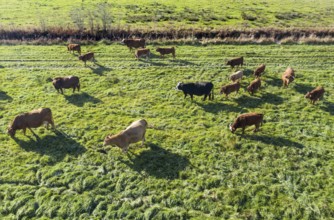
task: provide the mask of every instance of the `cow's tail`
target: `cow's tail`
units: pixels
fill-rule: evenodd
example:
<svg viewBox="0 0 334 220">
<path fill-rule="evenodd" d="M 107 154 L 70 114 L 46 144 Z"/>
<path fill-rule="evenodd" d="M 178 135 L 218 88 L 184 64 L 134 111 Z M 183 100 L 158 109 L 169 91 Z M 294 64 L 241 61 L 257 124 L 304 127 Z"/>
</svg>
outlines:
<svg viewBox="0 0 334 220">
<path fill-rule="evenodd" d="M 80 83 L 78 83 L 77 87 L 78 93 L 80 90 Z"/>
</svg>

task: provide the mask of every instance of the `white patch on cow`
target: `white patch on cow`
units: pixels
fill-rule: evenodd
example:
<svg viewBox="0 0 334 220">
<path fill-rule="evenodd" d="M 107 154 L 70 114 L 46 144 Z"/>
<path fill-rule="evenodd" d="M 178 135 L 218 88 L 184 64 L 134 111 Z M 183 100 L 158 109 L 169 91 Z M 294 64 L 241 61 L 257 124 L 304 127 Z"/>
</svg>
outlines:
<svg viewBox="0 0 334 220">
<path fill-rule="evenodd" d="M 232 122 L 229 126 L 230 131 L 232 131 Z"/>
<path fill-rule="evenodd" d="M 182 82 L 178 82 L 177 87 L 176 85 L 175 90 L 179 90 L 178 86 L 179 87 L 181 83 Z"/>
</svg>

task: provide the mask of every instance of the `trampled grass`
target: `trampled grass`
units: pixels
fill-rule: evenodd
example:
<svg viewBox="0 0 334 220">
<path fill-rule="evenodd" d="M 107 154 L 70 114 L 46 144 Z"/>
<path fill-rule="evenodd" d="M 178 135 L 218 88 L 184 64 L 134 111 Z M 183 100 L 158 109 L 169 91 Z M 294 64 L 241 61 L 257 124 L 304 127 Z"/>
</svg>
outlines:
<svg viewBox="0 0 334 220">
<path fill-rule="evenodd" d="M 307 28 L 312 27 L 323 28 L 333 26 L 334 15 L 333 14 L 334 7 L 333 0 L 305 0 L 301 1 L 277 0 L 264 1 L 260 0 L 237 1 L 231 0 L 220 1 L 200 0 L 190 0 L 184 1 L 166 0 L 162 1 L 142 0 L 133 1 L 125 0 L 109 1 L 111 6 L 111 14 L 113 18 L 112 26 L 128 29 L 147 29 L 194 28 L 209 28 L 231 27 L 235 28 L 256 27 L 297 27 Z M 71 27 L 75 26 L 71 18 L 71 12 L 77 13 L 82 10 L 83 18 L 87 29 L 89 26 L 87 11 L 90 10 L 95 21 L 95 29 L 98 24 L 101 28 L 101 22 L 95 13 L 97 4 L 101 2 L 108 2 L 108 1 L 78 0 L 69 1 L 65 0 L 43 1 L 0 0 L 0 6 L 1 10 L 0 19 L 1 24 L 6 27 L 43 27 Z"/>
<path fill-rule="evenodd" d="M 94 51 L 98 62 L 94 64 L 89 61 L 87 67 L 74 55 L 68 53 L 64 45 L 40 46 L 19 45 L 15 46 L 1 46 L 0 55 L 0 214 L 1 218 L 18 219 L 46 218 L 73 219 L 186 219 L 190 218 L 275 219 L 328 219 L 334 216 L 334 181 L 333 177 L 334 157 L 334 100 L 333 95 L 334 45 L 176 45 L 177 59 L 168 58 L 161 59 L 155 54 L 149 62 L 136 60 L 126 47 L 118 44 L 106 45 L 99 43 L 95 45 L 83 46 L 83 51 Z M 52 109 L 57 131 L 35 128 L 38 139 L 28 131 L 26 137 L 19 130 L 14 140 L 6 134 L 6 127 L 16 115 L 40 107 L 48 107 Z M 151 126 L 147 131 L 147 142 L 142 149 L 140 143 L 131 145 L 129 155 L 122 154 L 120 149 L 111 147 L 105 148 L 107 155 L 100 152 L 105 135 L 118 132 L 138 118 L 145 118 Z M 239 94 L 233 94 L 227 99 L 219 94 L 219 88 L 228 82 L 227 76 L 234 71 L 224 65 L 226 59 L 244 55 L 245 61 L 245 74 Z M 200 97 L 184 99 L 182 92 L 174 90 L 178 81 L 212 81 L 214 85 L 215 101 L 202 101 Z M 239 114 L 252 111 L 265 113 L 265 122 L 259 133 L 253 133 L 250 127 L 244 136 L 240 131 L 233 135 L 227 127 Z M 77 75 L 81 80 L 81 91 L 73 94 L 71 90 L 66 90 L 64 95 L 57 94 L 50 81 L 50 77 Z M 253 78 L 251 73 L 261 62 L 267 65 L 262 89 L 253 96 L 243 90 Z M 324 99 L 315 105 L 311 105 L 304 97 L 304 93 L 319 85 L 324 86 L 326 93 Z M 282 89 L 280 77 L 288 65 L 296 69 L 296 80 L 286 89 Z M 148 45 L 154 52 L 154 45 Z"/>
</svg>

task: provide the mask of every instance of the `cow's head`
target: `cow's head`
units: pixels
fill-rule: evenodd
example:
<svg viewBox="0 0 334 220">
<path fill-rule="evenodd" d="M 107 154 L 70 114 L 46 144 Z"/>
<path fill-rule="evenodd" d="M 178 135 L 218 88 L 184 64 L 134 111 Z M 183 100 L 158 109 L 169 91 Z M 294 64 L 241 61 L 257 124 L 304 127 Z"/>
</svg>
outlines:
<svg viewBox="0 0 334 220">
<path fill-rule="evenodd" d="M 121 42 L 121 44 L 127 44 L 129 40 L 124 38 Z"/>
<path fill-rule="evenodd" d="M 229 126 L 230 131 L 233 133 L 235 132 L 236 128 L 233 123 L 233 125 L 232 126 L 232 122 Z"/>
<path fill-rule="evenodd" d="M 83 60 L 83 55 L 81 55 L 77 58 L 80 60 Z"/>
<path fill-rule="evenodd" d="M 115 135 L 108 135 L 104 140 L 103 146 L 112 145 L 116 143 L 114 143 L 115 137 Z"/>
<path fill-rule="evenodd" d="M 250 93 L 252 93 L 253 89 L 251 85 L 250 84 L 247 88 L 247 91 Z"/>
<path fill-rule="evenodd" d="M 53 85 L 56 90 L 58 90 L 61 86 L 61 79 L 57 78 L 54 78 L 52 82 Z"/>
<path fill-rule="evenodd" d="M 226 65 L 230 65 L 231 63 L 231 61 L 229 59 L 226 63 Z"/>
<path fill-rule="evenodd" d="M 178 82 L 178 83 L 175 89 L 178 90 L 182 90 L 183 84 L 182 82 Z"/>
<path fill-rule="evenodd" d="M 17 130 L 13 129 L 10 125 L 7 130 L 7 134 L 8 134 L 13 138 L 15 135 L 16 131 Z"/>
<path fill-rule="evenodd" d="M 221 94 L 225 93 L 227 88 L 225 87 L 227 86 L 223 86 L 220 91 L 220 95 Z"/>
<path fill-rule="evenodd" d="M 309 92 L 307 92 L 305 96 L 305 98 L 312 98 L 312 94 Z"/>
</svg>

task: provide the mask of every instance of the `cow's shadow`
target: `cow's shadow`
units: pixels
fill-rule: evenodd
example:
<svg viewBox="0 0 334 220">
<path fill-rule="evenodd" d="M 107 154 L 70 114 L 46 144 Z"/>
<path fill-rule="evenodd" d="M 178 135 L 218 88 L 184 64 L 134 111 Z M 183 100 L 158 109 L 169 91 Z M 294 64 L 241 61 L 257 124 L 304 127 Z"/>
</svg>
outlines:
<svg viewBox="0 0 334 220">
<path fill-rule="evenodd" d="M 294 88 L 298 93 L 305 94 L 308 92 L 312 91 L 315 87 L 313 87 L 309 85 L 302 84 L 296 83 L 294 86 Z"/>
<path fill-rule="evenodd" d="M 68 102 L 77 106 L 82 107 L 85 103 L 90 102 L 94 104 L 100 103 L 103 102 L 99 99 L 92 96 L 85 92 L 79 92 L 81 93 L 76 93 L 69 95 L 64 95 L 64 96 Z"/>
<path fill-rule="evenodd" d="M 238 134 L 241 136 L 250 140 L 257 141 L 259 141 L 265 144 L 272 145 L 279 147 L 293 147 L 301 149 L 305 147 L 305 146 L 297 142 L 292 141 L 282 137 L 269 136 L 263 135 L 256 135 L 244 134 L 246 135 Z"/>
<path fill-rule="evenodd" d="M 323 110 L 330 113 L 332 115 L 334 115 L 334 103 L 329 102 L 325 101 L 324 100 L 323 106 L 320 108 Z M 318 104 L 318 102 L 315 103 Z"/>
<path fill-rule="evenodd" d="M 6 92 L 2 91 L 0 91 L 0 101 L 3 100 L 12 101 L 13 100 L 11 96 L 9 96 Z"/>
<path fill-rule="evenodd" d="M 282 87 L 283 83 L 282 85 L 282 81 L 281 76 L 277 75 L 277 77 L 267 76 L 265 82 L 267 82 L 265 83 L 274 87 Z"/>
<path fill-rule="evenodd" d="M 277 95 L 270 93 L 264 93 L 260 94 L 261 90 L 261 88 L 259 92 L 258 90 L 253 96 L 249 96 L 243 95 L 236 99 L 235 100 L 238 104 L 239 105 L 246 108 L 255 108 L 263 104 L 267 103 L 275 105 L 278 105 L 283 103 L 283 98 Z"/>
<path fill-rule="evenodd" d="M 128 153 L 129 161 L 122 161 L 126 164 L 132 169 L 140 173 L 143 171 L 149 175 L 161 179 L 175 179 L 179 177 L 179 173 L 187 167 L 190 163 L 186 157 L 176 154 L 164 149 L 157 145 L 153 143 L 148 143 L 150 150 L 142 151 L 139 155 L 129 154 Z"/>
<path fill-rule="evenodd" d="M 202 102 L 203 103 L 194 101 L 196 104 L 202 108 L 203 108 L 204 111 L 209 112 L 215 114 L 216 114 L 222 111 L 233 112 L 242 112 L 243 110 L 243 108 L 230 105 L 222 103 L 211 103 L 213 102 L 205 103 L 204 101 Z"/>
<path fill-rule="evenodd" d="M 92 71 L 94 73 L 100 76 L 102 76 L 104 72 L 112 71 L 112 68 L 106 67 L 98 63 L 97 62 L 96 60 L 95 65 L 96 66 L 97 66 L 96 68 L 89 66 L 88 66 Z"/>
<path fill-rule="evenodd" d="M 41 155 L 47 155 L 52 157 L 50 163 L 58 162 L 62 161 L 65 157 L 67 155 L 75 156 L 76 157 L 82 154 L 86 151 L 85 147 L 68 136 L 64 133 L 58 130 L 53 130 L 54 135 L 49 134 L 41 138 L 40 138 L 35 134 L 33 134 L 34 138 L 28 136 L 29 140 L 27 141 L 21 140 L 16 137 L 13 138 L 16 143 L 24 150 L 30 152 L 30 151 L 35 152 Z M 31 131 L 27 131 L 27 135 L 29 135 Z M 50 133 L 52 131 L 46 131 Z"/>
</svg>

